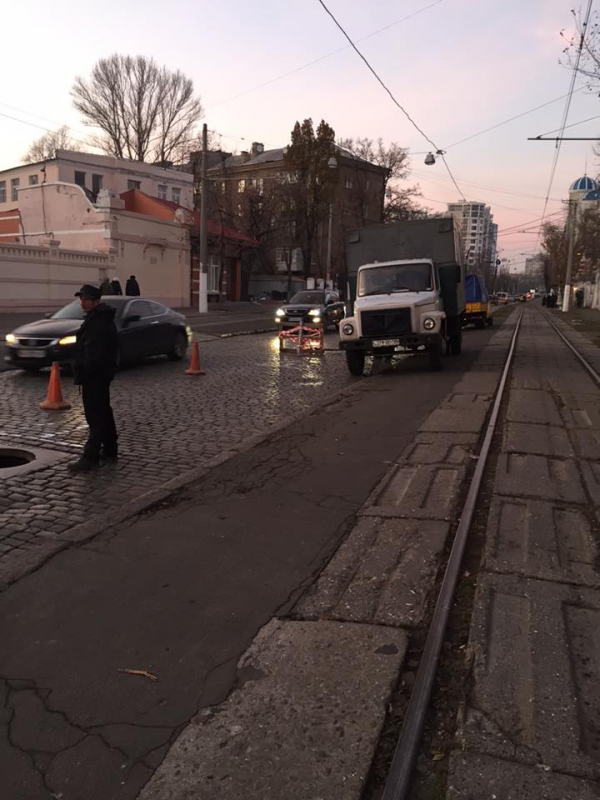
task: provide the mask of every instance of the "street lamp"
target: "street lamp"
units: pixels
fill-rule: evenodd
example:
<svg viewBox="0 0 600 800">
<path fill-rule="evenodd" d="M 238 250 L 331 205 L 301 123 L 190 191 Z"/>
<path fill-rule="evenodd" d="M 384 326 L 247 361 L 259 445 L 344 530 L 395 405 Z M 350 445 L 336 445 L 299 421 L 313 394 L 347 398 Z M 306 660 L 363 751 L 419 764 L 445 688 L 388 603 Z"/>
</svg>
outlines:
<svg viewBox="0 0 600 800">
<path fill-rule="evenodd" d="M 331 280 L 332 256 L 332 244 L 333 222 L 333 201 L 331 199 L 329 209 L 328 234 L 326 266 L 326 289 Z M 330 170 L 335 170 L 338 166 L 337 160 L 333 154 L 328 160 L 327 165 Z"/>
<path fill-rule="evenodd" d="M 427 154 L 424 160 L 425 165 L 433 165 L 437 162 L 435 156 L 443 156 L 446 152 L 442 150 L 437 150 L 434 155 L 431 151 Z"/>
</svg>

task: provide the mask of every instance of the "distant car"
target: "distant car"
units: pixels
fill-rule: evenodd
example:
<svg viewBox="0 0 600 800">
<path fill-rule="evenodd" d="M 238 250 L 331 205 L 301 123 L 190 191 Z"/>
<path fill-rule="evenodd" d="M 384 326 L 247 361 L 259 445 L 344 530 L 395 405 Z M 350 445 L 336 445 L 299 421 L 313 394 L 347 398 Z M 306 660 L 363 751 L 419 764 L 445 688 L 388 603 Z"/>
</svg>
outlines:
<svg viewBox="0 0 600 800">
<path fill-rule="evenodd" d="M 509 297 L 508 293 L 504 292 L 497 292 L 496 295 L 497 300 L 498 304 L 502 305 L 506 305 L 509 301 Z"/>
<path fill-rule="evenodd" d="M 149 356 L 166 355 L 172 360 L 182 360 L 193 336 L 184 316 L 155 301 L 141 298 L 105 296 L 102 301 L 116 309 L 115 322 L 119 337 L 119 363 L 133 362 Z M 32 371 L 36 371 L 56 361 L 60 363 L 72 362 L 76 355 L 76 334 L 85 316 L 78 300 L 74 300 L 50 316 L 27 324 L 6 335 L 6 360 L 11 367 Z"/>
<path fill-rule="evenodd" d="M 290 328 L 301 324 L 319 326 L 325 329 L 330 326 L 338 327 L 345 314 L 345 307 L 337 292 L 321 290 L 308 290 L 299 292 L 291 298 L 289 302 L 284 304 L 276 311 L 275 320 L 281 327 Z"/>
</svg>

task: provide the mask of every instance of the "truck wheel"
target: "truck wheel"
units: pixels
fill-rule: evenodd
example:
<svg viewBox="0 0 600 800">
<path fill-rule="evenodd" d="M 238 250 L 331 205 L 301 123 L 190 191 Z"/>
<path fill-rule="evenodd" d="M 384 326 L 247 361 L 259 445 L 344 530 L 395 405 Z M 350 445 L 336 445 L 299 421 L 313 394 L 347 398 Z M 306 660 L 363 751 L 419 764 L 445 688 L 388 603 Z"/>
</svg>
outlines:
<svg viewBox="0 0 600 800">
<path fill-rule="evenodd" d="M 442 369 L 443 365 L 443 358 L 442 347 L 440 343 L 429 345 L 428 352 L 430 369 L 434 371 L 438 371 Z"/>
<path fill-rule="evenodd" d="M 450 355 L 455 356 L 460 356 L 462 349 L 462 332 L 451 335 L 449 338 L 449 351 Z"/>
<path fill-rule="evenodd" d="M 349 372 L 354 376 L 362 376 L 365 364 L 365 355 L 361 352 L 346 350 L 346 360 Z"/>
</svg>

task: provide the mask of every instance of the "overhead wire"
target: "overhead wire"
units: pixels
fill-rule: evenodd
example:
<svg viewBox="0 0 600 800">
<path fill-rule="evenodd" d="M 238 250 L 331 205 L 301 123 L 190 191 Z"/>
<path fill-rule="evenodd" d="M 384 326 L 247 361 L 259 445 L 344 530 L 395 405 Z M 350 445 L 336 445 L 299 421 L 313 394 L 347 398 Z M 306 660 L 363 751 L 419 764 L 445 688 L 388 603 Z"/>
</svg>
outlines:
<svg viewBox="0 0 600 800">
<path fill-rule="evenodd" d="M 317 0 L 325 11 L 330 17 L 354 50 L 361 59 L 378 82 L 389 96 L 394 104 L 398 107 L 412 125 L 433 148 L 436 152 L 436 155 L 440 156 L 457 190 L 466 203 L 466 198 L 457 183 L 450 169 L 443 152 L 415 121 L 408 112 L 399 102 L 391 91 L 380 77 L 367 59 L 361 52 L 335 16 L 327 6 L 323 0 Z"/>
<path fill-rule="evenodd" d="M 319 63 L 350 48 L 348 45 L 332 51 L 318 58 L 304 64 L 255 86 L 241 92 L 225 100 L 209 105 L 206 110 L 214 108 L 244 96 L 272 84 L 306 69 Z M 445 0 L 436 0 L 427 5 L 368 34 L 358 39 L 357 42 L 365 41 L 379 34 L 388 30 L 405 21 L 422 13 L 444 1 Z"/>
<path fill-rule="evenodd" d="M 542 222 L 539 227 L 538 232 L 538 242 L 546 212 L 560 154 L 562 143 L 562 136 L 566 126 L 578 71 L 593 2 L 593 0 L 588 0 L 588 4 L 586 13 L 581 32 L 576 59 L 572 74 L 569 90 L 561 123 L 560 135 L 557 140 L 555 146 L 555 154 L 551 168 L 550 177 L 542 214 Z"/>
</svg>

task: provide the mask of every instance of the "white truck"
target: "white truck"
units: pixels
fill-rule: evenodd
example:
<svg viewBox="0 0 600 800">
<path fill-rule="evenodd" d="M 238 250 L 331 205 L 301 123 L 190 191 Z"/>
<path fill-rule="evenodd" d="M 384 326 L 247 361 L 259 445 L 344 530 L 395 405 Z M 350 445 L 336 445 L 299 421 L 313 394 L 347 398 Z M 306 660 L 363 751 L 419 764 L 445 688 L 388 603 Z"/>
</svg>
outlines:
<svg viewBox="0 0 600 800">
<path fill-rule="evenodd" d="M 366 356 L 381 357 L 424 351 L 428 354 L 430 367 L 435 370 L 442 369 L 444 352 L 454 355 L 461 353 L 463 315 L 465 310 L 463 253 L 459 232 L 452 217 L 441 217 L 365 227 L 351 233 L 347 239 L 348 286 L 347 309 L 350 315 L 344 318 L 340 326 L 340 348 L 345 351 L 348 368 L 352 375 L 363 375 Z"/>
</svg>

